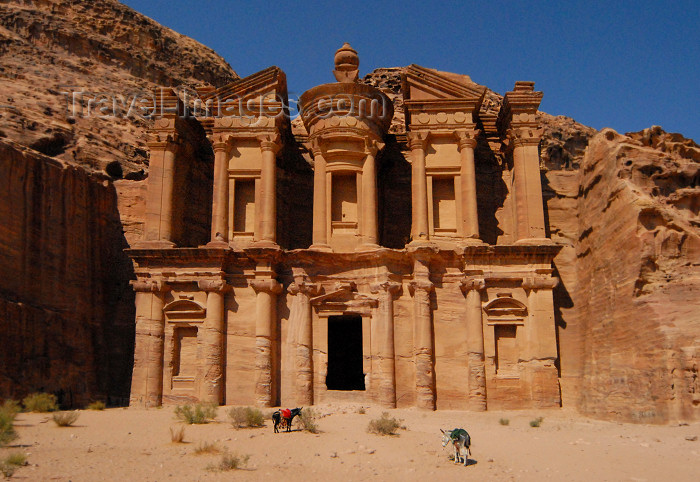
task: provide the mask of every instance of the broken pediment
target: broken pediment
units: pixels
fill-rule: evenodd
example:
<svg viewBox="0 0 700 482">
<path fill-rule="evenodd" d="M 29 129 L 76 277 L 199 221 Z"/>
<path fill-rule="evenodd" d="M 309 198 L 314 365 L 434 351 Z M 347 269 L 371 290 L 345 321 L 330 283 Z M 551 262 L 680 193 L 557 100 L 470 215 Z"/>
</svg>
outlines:
<svg viewBox="0 0 700 482">
<path fill-rule="evenodd" d="M 486 91 L 486 87 L 475 83 L 467 76 L 441 72 L 423 67 L 414 64 L 407 67 L 402 75 L 402 88 L 405 101 L 428 101 L 449 100 L 465 102 L 471 104 L 480 105 Z"/>
<path fill-rule="evenodd" d="M 249 76 L 237 80 L 217 89 L 202 89 L 198 90 L 200 98 L 207 111 L 207 116 L 220 117 L 220 116 L 249 115 L 258 116 L 263 115 L 274 116 L 282 112 L 287 104 L 287 91 L 286 76 L 282 70 L 273 66 Z"/>
</svg>

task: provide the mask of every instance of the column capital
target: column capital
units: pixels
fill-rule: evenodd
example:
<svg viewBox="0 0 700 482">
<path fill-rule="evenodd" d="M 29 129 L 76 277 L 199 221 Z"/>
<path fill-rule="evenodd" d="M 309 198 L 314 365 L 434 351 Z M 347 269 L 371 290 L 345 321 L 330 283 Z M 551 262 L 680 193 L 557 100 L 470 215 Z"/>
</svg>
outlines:
<svg viewBox="0 0 700 482">
<path fill-rule="evenodd" d="M 313 283 L 302 281 L 296 282 L 296 281 L 288 286 L 287 290 L 290 294 L 295 295 L 302 293 L 309 297 L 315 296 L 319 294 L 321 290 L 321 285 L 318 283 Z"/>
<path fill-rule="evenodd" d="M 278 281 L 274 279 L 260 279 L 251 281 L 250 284 L 252 286 L 256 293 L 264 292 L 272 294 L 277 294 L 281 293 L 282 289 L 282 285 Z"/>
<path fill-rule="evenodd" d="M 402 283 L 395 282 L 389 281 L 382 281 L 384 282 L 371 283 L 369 287 L 370 287 L 370 292 L 374 293 L 378 293 L 383 292 L 390 294 L 392 297 L 399 293 L 402 288 Z"/>
<path fill-rule="evenodd" d="M 129 281 L 133 289 L 137 292 L 165 292 L 170 291 L 171 287 L 165 282 L 161 280 L 156 280 L 146 279 L 144 280 L 135 280 Z"/>
<path fill-rule="evenodd" d="M 270 134 L 266 134 L 258 136 L 258 141 L 259 139 L 261 149 L 263 152 L 270 151 L 276 154 L 282 147 L 279 134 L 275 132 L 276 133 Z"/>
<path fill-rule="evenodd" d="M 508 147 L 518 147 L 532 145 L 537 146 L 539 144 L 544 132 L 544 128 L 522 127 L 514 127 L 507 130 L 504 142 Z"/>
<path fill-rule="evenodd" d="M 149 133 L 149 138 L 147 142 L 147 147 L 152 150 L 162 149 L 163 150 L 169 149 L 173 150 L 178 148 L 181 143 L 181 137 L 175 130 L 151 130 Z"/>
<path fill-rule="evenodd" d="M 469 148 L 474 149 L 477 144 L 477 138 L 481 131 L 477 129 L 472 129 L 468 130 L 457 130 L 454 134 L 457 139 L 458 143 L 458 148 L 461 152 L 465 148 Z"/>
<path fill-rule="evenodd" d="M 218 292 L 222 293 L 230 290 L 231 286 L 227 284 L 225 280 L 199 280 L 198 285 L 199 289 L 206 292 Z"/>
<path fill-rule="evenodd" d="M 480 291 L 485 289 L 486 284 L 484 278 L 465 278 L 460 282 L 460 286 L 462 290 L 466 292 L 470 290 L 475 290 Z"/>
<path fill-rule="evenodd" d="M 233 143 L 234 138 L 232 135 L 224 133 L 216 133 L 207 137 L 210 142 L 215 153 L 218 151 L 228 151 L 231 147 Z"/>
<path fill-rule="evenodd" d="M 434 289 L 434 284 L 428 280 L 414 280 L 409 283 L 409 288 L 411 295 L 415 295 L 415 292 L 418 290 L 428 293 L 432 292 Z"/>
<path fill-rule="evenodd" d="M 559 279 L 555 277 L 538 277 L 535 276 L 531 277 L 524 277 L 522 283 L 522 287 L 527 290 L 554 289 L 558 285 Z"/>
<path fill-rule="evenodd" d="M 412 132 L 410 131 L 406 133 L 410 150 L 415 150 L 419 149 L 424 150 L 426 146 L 429 134 L 430 133 L 424 132 Z"/>
</svg>

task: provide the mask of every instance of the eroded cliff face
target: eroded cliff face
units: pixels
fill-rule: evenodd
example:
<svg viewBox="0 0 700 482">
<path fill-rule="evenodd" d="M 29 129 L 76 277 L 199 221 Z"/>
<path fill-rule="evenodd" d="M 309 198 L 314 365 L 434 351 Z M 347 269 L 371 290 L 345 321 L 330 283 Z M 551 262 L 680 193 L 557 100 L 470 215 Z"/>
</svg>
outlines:
<svg viewBox="0 0 700 482">
<path fill-rule="evenodd" d="M 577 287 L 573 298 L 580 326 L 581 385 L 579 393 L 579 406 L 583 412 L 600 417 L 634 421 L 655 422 L 700 418 L 700 383 L 698 376 L 700 357 L 700 251 L 700 165 L 696 159 L 698 147 L 688 140 L 678 143 L 676 134 L 666 134 L 654 129 L 624 137 L 607 128 L 591 140 L 580 170 L 580 193 L 577 205 L 579 236 L 576 246 Z M 667 149 L 647 140 L 651 137 L 664 137 L 668 140 Z"/>
<path fill-rule="evenodd" d="M 136 115 L 126 115 L 132 101 L 160 86 L 224 85 L 238 77 L 228 64 L 210 49 L 159 24 L 113 0 L 94 2 L 71 0 L 0 0 L 0 263 L 0 327 L 6 347 L 0 351 L 0 398 L 21 397 L 35 389 L 56 393 L 65 406 L 78 406 L 97 398 L 119 403 L 128 402 L 134 342 L 134 294 L 128 283 L 133 276 L 132 263 L 121 251 L 142 235 L 148 164 L 147 135 L 150 121 Z M 81 92 L 72 111 L 72 92 Z"/>
<path fill-rule="evenodd" d="M 50 156 L 78 163 L 91 170 L 105 170 L 114 178 L 125 176 L 135 179 L 143 178 L 147 163 L 146 132 L 150 122 L 135 114 L 138 100 L 160 86 L 224 85 L 238 77 L 228 64 L 212 50 L 191 39 L 162 26 L 114 0 L 94 2 L 78 0 L 4 0 L 0 6 L 0 135 Z"/>
<path fill-rule="evenodd" d="M 3 334 L 3 348 L 0 352 L 0 398 L 19 398 L 32 391 L 56 392 L 63 407 L 81 406 L 94 399 L 110 400 L 115 403 L 128 394 L 133 356 L 133 293 L 128 284 L 131 273 L 129 260 L 122 251 L 126 246 L 118 213 L 115 189 L 107 176 L 88 172 L 77 165 L 57 160 L 10 142 L 0 140 L 0 281 L 0 330 Z"/>
</svg>

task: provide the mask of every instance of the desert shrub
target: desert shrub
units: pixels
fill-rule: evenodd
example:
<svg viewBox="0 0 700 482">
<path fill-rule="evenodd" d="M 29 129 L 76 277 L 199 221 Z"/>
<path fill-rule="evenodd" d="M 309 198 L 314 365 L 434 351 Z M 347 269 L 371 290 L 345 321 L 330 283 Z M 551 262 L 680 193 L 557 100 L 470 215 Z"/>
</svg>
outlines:
<svg viewBox="0 0 700 482">
<path fill-rule="evenodd" d="M 540 427 L 541 424 L 543 420 L 543 417 L 539 417 L 533 420 L 529 423 L 531 427 Z"/>
<path fill-rule="evenodd" d="M 260 409 L 252 407 L 233 407 L 228 413 L 229 418 L 231 419 L 231 423 L 235 428 L 250 427 L 260 427 L 264 426 L 265 417 Z"/>
<path fill-rule="evenodd" d="M 499 424 L 504 426 L 508 426 L 509 424 L 509 419 L 505 418 L 501 418 L 500 420 L 499 418 Z"/>
<path fill-rule="evenodd" d="M 23 401 L 24 409 L 29 412 L 49 412 L 58 410 L 57 399 L 55 395 L 47 393 L 34 393 L 24 398 Z"/>
<path fill-rule="evenodd" d="M 2 405 L 0 405 L 0 411 L 10 414 L 14 417 L 22 411 L 21 404 L 17 401 L 8 399 L 4 401 Z"/>
<path fill-rule="evenodd" d="M 217 454 L 221 452 L 220 448 L 218 446 L 215 442 L 201 442 L 194 448 L 194 453 L 198 455 L 207 454 Z"/>
<path fill-rule="evenodd" d="M 188 424 L 201 424 L 208 423 L 217 417 L 217 406 L 213 404 L 195 404 L 194 406 L 187 404 L 188 405 L 176 406 L 174 413 L 176 418 Z"/>
<path fill-rule="evenodd" d="M 92 403 L 90 403 L 87 407 L 87 409 L 92 410 L 103 410 L 106 408 L 106 404 L 104 402 L 100 401 L 96 401 Z"/>
<path fill-rule="evenodd" d="M 183 425 L 179 425 L 181 426 L 174 427 L 170 427 L 171 441 L 171 442 L 176 443 L 183 443 L 185 430 L 185 426 Z"/>
<path fill-rule="evenodd" d="M 318 415 L 314 409 L 307 408 L 302 411 L 298 417 L 300 421 L 303 430 L 314 434 L 319 432 L 316 422 Z"/>
<path fill-rule="evenodd" d="M 14 422 L 17 412 L 16 410 L 17 406 L 11 404 L 6 401 L 0 408 L 0 447 L 5 445 L 17 438 L 16 432 L 14 428 Z"/>
<path fill-rule="evenodd" d="M 80 414 L 76 411 L 68 411 L 66 412 L 57 412 L 53 414 L 52 418 L 56 425 L 60 427 L 66 427 L 71 426 L 78 418 Z"/>
<path fill-rule="evenodd" d="M 12 453 L 0 462 L 0 471 L 5 477 L 10 478 L 14 473 L 17 467 L 26 465 L 26 455 L 22 453 Z"/>
<path fill-rule="evenodd" d="M 400 428 L 400 421 L 392 417 L 389 417 L 388 412 L 383 412 L 380 418 L 371 420 L 367 428 L 368 432 L 377 434 L 382 435 L 396 435 L 396 431 Z"/>
<path fill-rule="evenodd" d="M 361 406 L 360 406 L 357 411 L 358 414 L 366 414 L 366 410 L 365 407 Z"/>
<path fill-rule="evenodd" d="M 231 470 L 240 469 L 244 467 L 247 463 L 251 455 L 241 455 L 234 453 L 230 453 L 226 452 L 222 457 L 221 461 L 215 465 L 211 465 L 207 467 L 210 470 L 226 471 Z"/>
</svg>

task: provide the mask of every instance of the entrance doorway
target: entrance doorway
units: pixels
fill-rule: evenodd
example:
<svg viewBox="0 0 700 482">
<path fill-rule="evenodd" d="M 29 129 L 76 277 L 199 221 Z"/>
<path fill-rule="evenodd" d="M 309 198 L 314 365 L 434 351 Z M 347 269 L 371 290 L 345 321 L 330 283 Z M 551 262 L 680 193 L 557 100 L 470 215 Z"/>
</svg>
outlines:
<svg viewBox="0 0 700 482">
<path fill-rule="evenodd" d="M 329 316 L 328 321 L 328 368 L 326 380 L 326 386 L 328 390 L 365 390 L 363 367 L 362 334 L 362 317 L 358 315 L 342 315 L 338 316 Z"/>
</svg>

